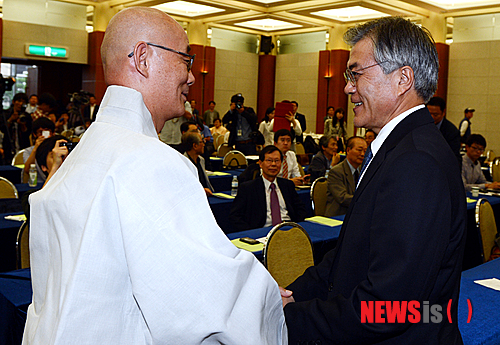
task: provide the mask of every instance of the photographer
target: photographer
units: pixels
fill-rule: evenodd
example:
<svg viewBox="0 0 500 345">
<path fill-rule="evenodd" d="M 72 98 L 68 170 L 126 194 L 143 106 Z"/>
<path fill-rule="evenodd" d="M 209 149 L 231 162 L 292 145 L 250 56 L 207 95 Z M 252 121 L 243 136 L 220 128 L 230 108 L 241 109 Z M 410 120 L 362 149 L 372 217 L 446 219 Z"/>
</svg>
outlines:
<svg viewBox="0 0 500 345">
<path fill-rule="evenodd" d="M 252 138 L 252 133 L 257 131 L 257 117 L 254 111 L 251 107 L 243 107 L 244 99 L 241 94 L 237 94 L 231 97 L 231 103 L 236 104 L 235 108 L 226 114 L 223 119 L 223 123 L 227 123 L 227 128 L 230 132 L 228 144 L 231 146 L 235 145 L 235 149 L 240 151 L 246 155 L 252 155 L 256 154 L 256 148 Z"/>
<path fill-rule="evenodd" d="M 32 133 L 35 144 L 25 149 L 23 156 L 23 160 L 25 165 L 24 169 L 24 173 L 27 174 L 29 173 L 30 165 L 34 163 L 36 164 L 37 171 L 39 178 L 40 183 L 45 181 L 45 177 L 41 168 L 36 162 L 35 159 L 38 148 L 45 139 L 53 137 L 55 129 L 55 125 L 50 119 L 45 117 L 41 117 L 33 122 L 33 133 Z"/>
<path fill-rule="evenodd" d="M 32 123 L 31 118 L 25 111 L 25 106 L 28 100 L 26 93 L 19 93 L 14 96 L 12 106 L 3 113 L 3 118 L 0 125 L 0 130 L 4 135 L 2 143 L 3 149 L 4 164 L 10 164 L 15 154 L 20 150 L 30 146 L 29 138 Z"/>
</svg>

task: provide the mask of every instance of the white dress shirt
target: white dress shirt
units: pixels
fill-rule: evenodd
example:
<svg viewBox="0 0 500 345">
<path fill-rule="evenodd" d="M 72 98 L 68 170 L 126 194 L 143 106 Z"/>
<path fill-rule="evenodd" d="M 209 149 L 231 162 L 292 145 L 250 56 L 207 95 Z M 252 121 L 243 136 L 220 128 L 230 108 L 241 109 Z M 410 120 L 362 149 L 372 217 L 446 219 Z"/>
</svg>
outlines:
<svg viewBox="0 0 500 345">
<path fill-rule="evenodd" d="M 266 222 L 264 228 L 272 225 L 271 202 L 270 198 L 271 196 L 271 182 L 262 176 L 261 175 L 262 180 L 263 178 L 266 195 Z M 278 198 L 280 209 L 281 221 L 292 221 L 288 214 L 285 201 L 276 180 L 272 183 L 276 186 L 275 188 Z"/>
<path fill-rule="evenodd" d="M 298 164 L 295 152 L 291 151 L 290 149 L 284 156 L 284 160 L 286 159 L 288 166 L 288 178 L 300 177 L 301 175 L 298 165 Z M 279 172 L 278 177 L 283 177 L 283 171 L 284 163 L 282 162 L 280 173 Z"/>
<path fill-rule="evenodd" d="M 112 344 L 123 345 L 164 344 L 274 344 L 287 343 L 287 334 L 278 285 L 251 253 L 237 249 L 219 228 L 212 214 L 205 193 L 198 180 L 196 169 L 188 159 L 158 140 L 152 118 L 139 92 L 121 86 L 110 86 L 105 94 L 97 120 L 86 132 L 79 143 L 44 188 L 30 196 L 31 211 L 30 238 L 33 301 L 28 309 L 23 344 Z"/>
</svg>

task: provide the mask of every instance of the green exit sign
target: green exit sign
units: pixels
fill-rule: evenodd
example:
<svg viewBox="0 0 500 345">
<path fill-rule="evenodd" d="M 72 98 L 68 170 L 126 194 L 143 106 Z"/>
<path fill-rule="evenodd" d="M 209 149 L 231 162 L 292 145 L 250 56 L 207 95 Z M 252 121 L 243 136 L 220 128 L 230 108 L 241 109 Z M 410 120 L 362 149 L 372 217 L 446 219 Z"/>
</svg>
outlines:
<svg viewBox="0 0 500 345">
<path fill-rule="evenodd" d="M 27 44 L 26 47 L 26 54 L 29 55 L 48 57 L 57 58 L 67 58 L 68 56 L 68 50 L 65 48 L 59 47 L 55 47 L 36 45 Z"/>
</svg>

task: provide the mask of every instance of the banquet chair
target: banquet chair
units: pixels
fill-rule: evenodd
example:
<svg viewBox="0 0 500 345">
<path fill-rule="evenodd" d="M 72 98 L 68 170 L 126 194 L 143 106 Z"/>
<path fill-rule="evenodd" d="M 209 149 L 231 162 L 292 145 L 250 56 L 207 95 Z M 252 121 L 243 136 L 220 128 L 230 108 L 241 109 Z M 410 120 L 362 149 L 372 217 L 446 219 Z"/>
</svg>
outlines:
<svg viewBox="0 0 500 345">
<path fill-rule="evenodd" d="M 493 150 L 488 150 L 486 153 L 486 157 L 485 162 L 491 162 L 496 158 L 495 154 Z"/>
<path fill-rule="evenodd" d="M 279 286 L 285 287 L 292 283 L 297 278 L 302 275 L 307 268 L 314 265 L 313 250 L 312 243 L 308 234 L 299 224 L 292 222 L 284 222 L 273 227 L 267 235 L 267 241 L 264 248 L 264 264 Z M 283 228 L 290 228 L 286 230 Z"/>
<path fill-rule="evenodd" d="M 29 231 L 28 222 L 26 219 L 21 226 L 18 232 L 16 242 L 16 254 L 17 258 L 16 262 L 17 268 L 18 269 L 30 268 L 30 262 L 29 239 Z"/>
<path fill-rule="evenodd" d="M 491 176 L 493 181 L 500 181 L 500 157 L 495 157 L 497 158 L 494 158 L 490 166 L 491 170 Z"/>
<path fill-rule="evenodd" d="M 223 169 L 238 169 L 245 168 L 248 166 L 248 162 L 244 154 L 241 152 L 237 150 L 231 150 L 224 156 L 223 163 Z"/>
<path fill-rule="evenodd" d="M 215 147 L 217 151 L 221 145 L 224 144 L 224 135 L 220 135 L 216 138 L 214 138 L 214 147 Z"/>
<path fill-rule="evenodd" d="M 304 154 L 306 154 L 305 149 L 302 143 L 298 142 L 295 145 L 295 150 L 297 155 Z"/>
<path fill-rule="evenodd" d="M 15 186 L 7 179 L 3 177 L 0 177 L 0 198 L 2 199 L 9 198 L 13 198 L 18 199 L 18 192 Z"/>
<path fill-rule="evenodd" d="M 220 145 L 217 152 L 217 157 L 225 157 L 226 154 L 232 150 L 232 148 L 226 143 L 224 143 Z"/>
<path fill-rule="evenodd" d="M 327 193 L 328 186 L 326 177 L 318 177 L 313 183 L 311 187 L 310 196 L 312 204 L 312 207 L 316 216 L 324 216 L 326 211 Z"/>
<path fill-rule="evenodd" d="M 23 149 L 16 153 L 17 154 L 13 157 L 12 164 L 10 165 L 17 166 L 15 165 L 20 165 L 24 164 L 23 155 L 23 153 L 26 151 Z"/>
<path fill-rule="evenodd" d="M 490 203 L 484 198 L 482 198 L 477 201 L 475 210 L 476 228 L 477 228 L 480 241 L 481 252 L 481 256 L 484 262 L 488 261 L 490 257 L 492 249 L 495 244 L 495 237 L 497 233 L 497 228 L 494 213 Z"/>
</svg>

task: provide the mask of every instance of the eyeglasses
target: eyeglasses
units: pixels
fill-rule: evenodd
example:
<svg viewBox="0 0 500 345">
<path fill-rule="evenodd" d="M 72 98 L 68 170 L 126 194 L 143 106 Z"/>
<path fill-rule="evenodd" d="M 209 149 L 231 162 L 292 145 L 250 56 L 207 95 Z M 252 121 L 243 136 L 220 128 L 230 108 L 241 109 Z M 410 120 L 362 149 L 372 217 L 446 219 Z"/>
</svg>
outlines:
<svg viewBox="0 0 500 345">
<path fill-rule="evenodd" d="M 384 62 L 377 63 L 360 69 L 356 71 L 352 71 L 348 67 L 344 73 L 344 76 L 346 83 L 351 82 L 354 87 L 356 86 L 356 81 L 359 76 L 363 74 L 357 72 L 361 71 L 387 62 L 389 61 L 382 61 Z"/>
<path fill-rule="evenodd" d="M 474 146 L 470 146 L 472 149 L 476 151 L 481 153 L 485 151 L 485 148 Z"/>
<path fill-rule="evenodd" d="M 266 164 L 271 164 L 275 163 L 276 164 L 281 163 L 281 159 L 265 159 L 264 162 L 268 163 Z"/>
<path fill-rule="evenodd" d="M 187 61 L 185 62 L 188 62 L 187 68 L 188 72 L 191 71 L 191 70 L 196 54 L 192 55 L 182 52 L 163 46 L 152 43 L 147 42 L 147 46 L 148 45 L 166 50 L 180 55 L 184 57 L 185 57 L 189 58 L 189 62 Z M 134 53 L 133 50 L 128 56 L 129 58 L 133 57 Z"/>
</svg>

